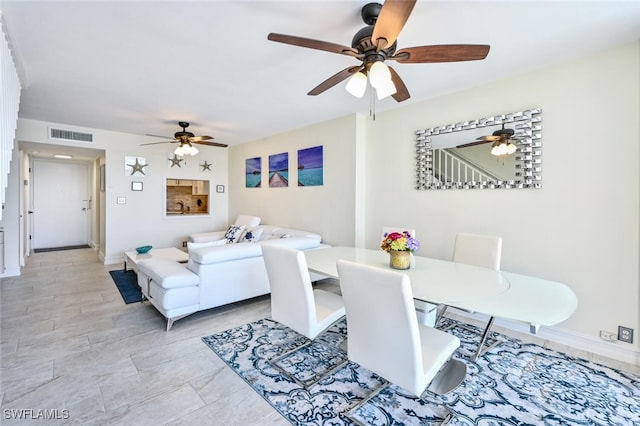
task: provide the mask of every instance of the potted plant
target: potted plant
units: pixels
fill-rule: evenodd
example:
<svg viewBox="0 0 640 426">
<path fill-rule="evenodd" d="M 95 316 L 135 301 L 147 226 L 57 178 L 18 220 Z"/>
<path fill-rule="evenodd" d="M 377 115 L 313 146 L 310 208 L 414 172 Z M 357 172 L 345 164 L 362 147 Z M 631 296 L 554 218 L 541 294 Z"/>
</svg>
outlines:
<svg viewBox="0 0 640 426">
<path fill-rule="evenodd" d="M 420 244 L 418 240 L 412 237 L 408 231 L 404 231 L 402 232 L 397 232 L 385 233 L 385 234 L 381 242 L 380 248 L 390 254 L 390 266 L 395 269 L 409 269 L 411 261 L 410 257 L 412 253 L 418 250 L 420 246 Z"/>
</svg>

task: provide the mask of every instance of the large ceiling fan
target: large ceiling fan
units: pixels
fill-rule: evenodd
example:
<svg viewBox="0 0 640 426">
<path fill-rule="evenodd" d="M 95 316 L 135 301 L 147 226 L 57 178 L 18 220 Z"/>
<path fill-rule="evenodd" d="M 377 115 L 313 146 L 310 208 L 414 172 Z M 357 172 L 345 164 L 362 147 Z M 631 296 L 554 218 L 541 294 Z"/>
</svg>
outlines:
<svg viewBox="0 0 640 426">
<path fill-rule="evenodd" d="M 379 100 L 391 95 L 398 103 L 410 98 L 410 94 L 403 81 L 393 68 L 386 66 L 385 60 L 393 60 L 399 63 L 430 63 L 481 60 L 486 57 L 490 49 L 490 45 L 458 44 L 419 46 L 400 49 L 396 52 L 397 38 L 413 9 L 417 0 L 386 0 L 383 5 L 376 3 L 368 3 L 361 9 L 361 17 L 367 25 L 355 34 L 350 47 L 328 42 L 282 34 L 270 33 L 267 38 L 272 41 L 336 53 L 353 57 L 361 61 L 360 65 L 345 68 L 321 83 L 309 92 L 308 95 L 319 95 L 351 76 L 346 88 L 353 96 L 362 97 L 367 88 L 367 80 L 376 91 Z"/>
<path fill-rule="evenodd" d="M 517 147 L 511 142 L 519 140 L 519 138 L 515 137 L 515 133 L 514 129 L 507 128 L 506 129 L 503 122 L 501 129 L 495 131 L 489 136 L 482 136 L 477 138 L 476 141 L 456 146 L 456 148 L 464 148 L 492 142 L 491 154 L 498 156 L 516 153 Z"/>
<path fill-rule="evenodd" d="M 176 148 L 175 153 L 177 155 L 194 155 L 198 153 L 198 150 L 192 144 L 197 144 L 220 147 L 226 147 L 229 145 L 213 142 L 207 142 L 214 138 L 210 136 L 195 136 L 194 133 L 187 131 L 186 128 L 189 127 L 189 123 L 180 121 L 178 125 L 183 129 L 175 133 L 173 140 L 141 144 L 141 145 L 148 145 L 168 143 L 179 143 L 180 145 Z M 161 137 L 167 139 L 171 139 L 168 137 L 153 135 L 148 135 L 147 136 Z"/>
</svg>

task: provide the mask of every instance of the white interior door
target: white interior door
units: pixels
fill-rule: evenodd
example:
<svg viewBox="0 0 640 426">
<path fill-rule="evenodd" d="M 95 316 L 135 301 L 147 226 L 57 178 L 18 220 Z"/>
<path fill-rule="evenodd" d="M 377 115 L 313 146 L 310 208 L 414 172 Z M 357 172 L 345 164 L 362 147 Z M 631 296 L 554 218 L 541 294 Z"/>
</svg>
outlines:
<svg viewBox="0 0 640 426">
<path fill-rule="evenodd" d="M 32 249 L 87 245 L 89 241 L 89 165 L 84 163 L 60 162 L 34 159 L 33 166 L 33 203 L 32 208 L 33 214 Z"/>
</svg>

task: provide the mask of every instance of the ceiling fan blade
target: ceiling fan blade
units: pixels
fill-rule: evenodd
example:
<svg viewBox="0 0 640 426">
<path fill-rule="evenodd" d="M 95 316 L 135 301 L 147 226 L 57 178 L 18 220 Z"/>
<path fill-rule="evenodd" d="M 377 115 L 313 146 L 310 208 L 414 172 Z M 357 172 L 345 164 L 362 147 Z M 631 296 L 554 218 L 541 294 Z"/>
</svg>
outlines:
<svg viewBox="0 0 640 426">
<path fill-rule="evenodd" d="M 490 142 L 492 141 L 476 141 L 478 142 L 473 142 L 456 146 L 455 148 L 464 148 L 478 145 L 485 144 Z"/>
<path fill-rule="evenodd" d="M 499 136 L 482 136 L 475 139 L 482 141 L 491 142 L 501 140 L 501 137 Z"/>
<path fill-rule="evenodd" d="M 410 15 L 415 5 L 416 0 L 386 0 L 383 5 L 378 16 L 371 38 L 372 43 L 376 45 L 377 51 L 381 50 L 392 45 L 396 40 L 398 35 L 404 26 Z"/>
<path fill-rule="evenodd" d="M 146 136 L 148 136 L 160 138 L 171 140 L 174 140 L 174 138 L 169 136 L 163 136 L 151 134 L 146 134 Z"/>
<path fill-rule="evenodd" d="M 361 57 L 358 51 L 354 48 L 329 42 L 295 36 L 273 33 L 268 34 L 268 40 L 269 40 L 292 45 L 309 48 L 356 57 Z"/>
<path fill-rule="evenodd" d="M 362 68 L 359 66 L 354 66 L 352 67 L 348 67 L 337 73 L 321 83 L 309 92 L 308 91 L 308 95 L 315 96 L 322 93 L 336 85 L 349 77 L 354 73 Z"/>
<path fill-rule="evenodd" d="M 388 59 L 393 59 L 400 63 L 430 63 L 451 62 L 481 60 L 485 59 L 488 54 L 490 49 L 490 45 L 454 44 L 446 45 L 435 45 L 404 48 Z"/>
<path fill-rule="evenodd" d="M 410 98 L 410 95 L 408 90 L 402 79 L 392 67 L 388 67 L 391 73 L 391 77 L 397 91 L 395 94 L 391 95 L 397 102 L 401 102 Z"/>
<path fill-rule="evenodd" d="M 200 142 L 202 141 L 214 139 L 214 138 L 210 136 L 206 136 L 202 135 L 204 136 L 198 136 L 190 137 L 189 140 L 191 142 Z"/>
<path fill-rule="evenodd" d="M 148 143 L 140 144 L 140 146 L 151 145 L 159 144 L 174 143 L 178 141 L 176 140 L 169 140 L 161 142 Z"/>
<path fill-rule="evenodd" d="M 196 144 L 212 146 L 221 147 L 226 147 L 229 145 L 220 143 L 214 142 L 194 141 L 191 141 L 191 142 Z"/>
</svg>

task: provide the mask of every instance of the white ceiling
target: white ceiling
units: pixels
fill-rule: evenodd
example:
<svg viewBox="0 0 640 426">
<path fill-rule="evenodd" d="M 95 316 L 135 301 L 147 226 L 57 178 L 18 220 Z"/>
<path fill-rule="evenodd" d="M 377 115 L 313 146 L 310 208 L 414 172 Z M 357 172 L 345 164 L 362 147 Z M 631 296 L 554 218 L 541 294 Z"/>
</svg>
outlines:
<svg viewBox="0 0 640 426">
<path fill-rule="evenodd" d="M 212 135 L 218 143 L 237 144 L 355 112 L 369 113 L 369 98 L 354 99 L 341 84 L 314 98 L 305 94 L 331 75 L 358 62 L 351 57 L 267 41 L 267 33 L 276 32 L 350 45 L 353 35 L 365 25 L 359 17 L 361 7 L 369 1 L 260 1 L 12 1 L 0 0 L 0 8 L 23 84 L 19 117 L 139 134 L 171 135 L 178 130 L 177 121 L 189 121 L 195 135 Z M 492 45 L 485 61 L 438 64 L 393 64 L 413 97 L 399 105 L 391 98 L 375 103 L 378 112 L 540 68 L 606 48 L 640 39 L 640 1 L 419 1 L 398 39 L 398 48 L 435 44 L 471 43 Z"/>
</svg>

